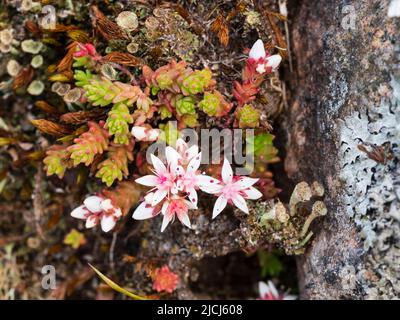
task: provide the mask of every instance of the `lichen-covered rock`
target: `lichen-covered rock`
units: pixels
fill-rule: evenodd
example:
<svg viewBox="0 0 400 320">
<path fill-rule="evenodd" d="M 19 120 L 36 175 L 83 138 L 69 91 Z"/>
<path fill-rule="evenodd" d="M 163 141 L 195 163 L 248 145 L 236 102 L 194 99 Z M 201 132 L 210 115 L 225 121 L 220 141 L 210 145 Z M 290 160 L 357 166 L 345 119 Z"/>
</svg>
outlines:
<svg viewBox="0 0 400 320">
<path fill-rule="evenodd" d="M 326 198 L 329 214 L 320 225 L 316 236 L 304 257 L 299 258 L 300 287 L 303 298 L 320 299 L 392 299 L 400 297 L 400 230 L 398 213 L 400 209 L 399 140 L 399 76 L 398 59 L 400 19 L 388 17 L 389 1 L 366 1 L 304 1 L 293 11 L 294 16 L 293 32 L 294 54 L 297 60 L 297 78 L 291 82 L 292 88 L 297 90 L 292 102 L 288 123 L 290 130 L 287 147 L 288 153 L 285 163 L 289 175 L 297 180 L 321 177 L 327 191 Z"/>
</svg>

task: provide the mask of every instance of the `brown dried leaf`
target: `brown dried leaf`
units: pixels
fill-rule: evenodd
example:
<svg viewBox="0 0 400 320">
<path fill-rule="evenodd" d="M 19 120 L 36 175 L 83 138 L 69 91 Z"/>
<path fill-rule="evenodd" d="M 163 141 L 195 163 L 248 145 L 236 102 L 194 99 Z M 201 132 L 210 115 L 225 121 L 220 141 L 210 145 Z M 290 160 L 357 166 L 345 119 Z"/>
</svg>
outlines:
<svg viewBox="0 0 400 320">
<path fill-rule="evenodd" d="M 93 27 L 108 41 L 115 40 L 127 40 L 128 38 L 121 28 L 114 22 L 110 20 L 99 10 L 97 6 L 93 5 L 92 4 L 90 12 Z"/>
<path fill-rule="evenodd" d="M 31 122 L 37 129 L 43 133 L 58 137 L 71 133 L 71 130 L 64 126 L 54 122 L 44 119 L 38 119 L 36 120 L 31 120 Z"/>
<path fill-rule="evenodd" d="M 81 30 L 77 29 L 79 30 L 69 30 L 67 31 L 67 35 L 71 40 L 76 41 L 81 43 L 85 43 L 89 42 L 90 38 L 88 34 L 85 31 Z"/>
<path fill-rule="evenodd" d="M 34 151 L 32 152 L 24 153 L 20 154 L 20 158 L 17 160 L 13 162 L 13 165 L 17 167 L 22 167 L 20 166 L 24 165 L 29 162 L 33 162 L 38 161 L 43 159 L 46 155 L 44 151 Z"/>
<path fill-rule="evenodd" d="M 268 14 L 273 16 L 277 18 L 281 21 L 287 21 L 287 17 L 279 13 L 267 10 L 266 11 Z"/>
<path fill-rule="evenodd" d="M 13 89 L 16 90 L 25 86 L 29 84 L 32 80 L 34 75 L 34 71 L 32 67 L 28 66 L 28 67 L 22 69 L 17 75 L 14 79 L 13 85 Z"/>
<path fill-rule="evenodd" d="M 215 33 L 217 36 L 221 44 L 226 48 L 229 42 L 229 29 L 228 24 L 224 17 L 220 14 L 218 14 L 218 15 L 211 25 L 211 31 Z"/>
<path fill-rule="evenodd" d="M 228 14 L 226 18 L 226 21 L 229 22 L 238 14 L 242 12 L 246 9 L 246 3 L 242 1 L 240 1 Z"/>
<path fill-rule="evenodd" d="M 279 50 L 284 59 L 286 56 L 287 58 L 287 44 L 282 34 L 280 29 L 274 21 L 272 17 L 274 16 L 267 11 L 266 10 L 267 17 L 272 29 L 274 32 L 275 37 L 277 44 L 280 49 L 281 50 Z"/>
<path fill-rule="evenodd" d="M 82 124 L 86 123 L 91 120 L 96 120 L 100 119 L 104 115 L 104 111 L 102 110 L 94 110 L 92 111 L 83 111 L 71 112 L 63 114 L 60 118 L 61 121 L 68 124 Z"/>
<path fill-rule="evenodd" d="M 68 26 L 60 24 L 57 24 L 55 28 L 53 29 L 46 29 L 42 30 L 51 33 L 59 33 L 80 29 L 77 26 L 69 25 Z"/>
<path fill-rule="evenodd" d="M 56 108 L 45 101 L 44 100 L 40 100 L 35 102 L 35 106 L 46 113 L 52 114 L 54 115 L 58 115 L 59 113 L 59 112 Z"/>
<path fill-rule="evenodd" d="M 120 64 L 127 66 L 135 67 L 142 66 L 145 64 L 143 60 L 128 53 L 114 52 L 110 52 L 112 53 L 107 54 L 104 58 L 105 61 L 112 62 Z"/>
<path fill-rule="evenodd" d="M 366 146 L 361 144 L 359 146 L 358 144 L 358 149 L 366 154 L 370 159 L 382 164 L 386 164 L 388 160 L 392 160 L 393 156 L 390 152 L 388 152 L 384 146 L 379 146 L 371 144 L 365 144 L 370 147 L 369 151 Z"/>
<path fill-rule="evenodd" d="M 35 35 L 40 35 L 42 32 L 39 26 L 34 22 L 30 20 L 27 20 L 25 23 L 25 28 L 31 33 Z"/>
<path fill-rule="evenodd" d="M 284 38 L 280 29 L 273 19 L 275 17 L 276 19 L 276 17 L 280 20 L 282 20 L 280 16 L 282 16 L 280 14 L 264 9 L 260 3 L 257 3 L 257 1 L 253 0 L 253 2 L 255 6 L 267 19 L 274 33 L 275 39 L 281 55 L 284 58 L 288 56 L 287 49 L 287 44 Z"/>
<path fill-rule="evenodd" d="M 77 43 L 77 42 L 73 41 L 67 48 L 68 50 L 66 54 L 63 58 L 57 65 L 56 69 L 58 72 L 71 71 L 72 73 L 73 56 L 74 53 L 76 49 Z"/>
</svg>

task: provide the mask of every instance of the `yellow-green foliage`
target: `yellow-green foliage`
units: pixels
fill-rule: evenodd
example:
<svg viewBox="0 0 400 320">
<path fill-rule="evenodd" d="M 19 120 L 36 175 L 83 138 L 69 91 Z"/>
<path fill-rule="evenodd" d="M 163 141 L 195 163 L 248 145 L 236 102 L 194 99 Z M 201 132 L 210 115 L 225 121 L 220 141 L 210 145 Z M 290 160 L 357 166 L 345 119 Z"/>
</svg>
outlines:
<svg viewBox="0 0 400 320">
<path fill-rule="evenodd" d="M 133 160 L 132 150 L 132 146 L 117 146 L 115 147 L 111 147 L 108 153 L 108 158 L 99 164 L 97 174 L 96 172 L 96 177 L 101 178 L 103 183 L 105 183 L 108 187 L 111 186 L 116 179 L 120 181 L 129 174 L 128 167 L 128 162 Z"/>
<path fill-rule="evenodd" d="M 133 123 L 133 119 L 129 112 L 129 108 L 123 103 L 116 103 L 113 107 L 109 113 L 108 112 L 108 117 L 105 126 L 108 130 L 111 135 L 114 135 L 114 142 L 120 144 L 128 144 L 130 136 L 129 124 Z"/>
</svg>

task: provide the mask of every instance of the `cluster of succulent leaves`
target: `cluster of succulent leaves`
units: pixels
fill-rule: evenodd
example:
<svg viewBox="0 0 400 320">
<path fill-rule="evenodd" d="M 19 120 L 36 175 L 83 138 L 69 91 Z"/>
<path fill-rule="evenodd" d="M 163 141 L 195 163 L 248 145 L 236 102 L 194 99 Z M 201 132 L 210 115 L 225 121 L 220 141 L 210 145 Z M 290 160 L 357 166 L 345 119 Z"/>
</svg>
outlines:
<svg viewBox="0 0 400 320">
<path fill-rule="evenodd" d="M 178 120 L 181 127 L 194 127 L 198 125 L 198 111 L 202 110 L 211 116 L 221 116 L 228 112 L 231 106 L 215 88 L 215 82 L 209 69 L 195 70 L 186 67 L 186 63 L 182 61 L 178 63 L 174 61 L 154 71 L 150 67 L 144 66 L 142 87 L 106 77 L 99 71 L 99 67 L 89 56 L 74 58 L 74 78 L 75 86 L 83 90 L 88 109 L 99 108 L 106 108 L 107 112 L 106 122 L 89 122 L 87 131 L 75 137 L 70 145 L 64 145 L 57 144 L 48 149 L 47 154 L 44 161 L 48 175 L 56 174 L 59 178 L 63 177 L 67 169 L 80 165 L 95 166 L 96 174 L 107 186 L 111 186 L 115 180 L 121 180 L 129 174 L 128 165 L 133 159 L 133 141 L 130 131 L 130 126 L 134 123 L 139 126 L 153 121 L 154 113 L 158 114 L 161 120 Z M 171 145 L 177 139 L 178 133 L 174 127 L 158 122 L 159 128 L 164 129 L 161 138 Z"/>
<path fill-rule="evenodd" d="M 173 145 L 179 135 L 180 128 L 200 126 L 199 116 L 202 112 L 207 117 L 221 118 L 229 114 L 234 104 L 227 101 L 223 94 L 216 89 L 216 83 L 209 69 L 193 70 L 183 61 L 177 62 L 173 60 L 169 63 L 153 71 L 149 66 L 144 65 L 137 80 L 130 74 L 130 79 L 126 80 L 126 71 L 117 71 L 106 61 L 98 61 L 88 56 L 83 57 L 74 57 L 73 74 L 75 87 L 82 89 L 86 110 L 106 109 L 107 115 L 105 121 L 88 123 L 86 132 L 76 136 L 72 142 L 52 146 L 48 151 L 44 161 L 48 175 L 56 174 L 59 178 L 63 177 L 67 169 L 84 165 L 96 171 L 95 176 L 101 179 L 107 186 L 111 186 L 116 180 L 121 180 L 129 175 L 128 164 L 133 161 L 133 153 L 134 141 L 130 132 L 133 125 L 140 126 L 158 127 L 161 131 L 160 139 Z M 236 124 L 239 128 L 259 128 L 260 112 L 247 103 L 235 110 Z M 256 157 L 267 158 L 277 156 L 271 142 L 273 137 L 269 134 L 262 134 L 256 137 L 254 146 Z M 107 64 L 114 72 L 114 77 L 107 76 L 102 71 Z M 169 125 L 170 120 L 177 121 L 179 128 Z"/>
<path fill-rule="evenodd" d="M 107 157 L 97 164 L 97 170 L 96 177 L 100 177 L 107 186 L 111 186 L 116 179 L 121 180 L 128 175 L 128 162 L 133 160 L 132 151 L 132 145 L 118 145 L 109 142 L 109 134 L 107 130 L 99 124 L 92 122 L 88 123 L 89 130 L 85 132 L 78 137 L 74 139 L 73 144 L 69 146 L 59 145 L 52 146 L 47 152 L 44 162 L 48 175 L 56 174 L 60 179 L 64 176 L 66 169 L 75 167 L 81 164 L 89 166 L 94 163 L 96 156 L 100 155 L 106 152 Z"/>
</svg>

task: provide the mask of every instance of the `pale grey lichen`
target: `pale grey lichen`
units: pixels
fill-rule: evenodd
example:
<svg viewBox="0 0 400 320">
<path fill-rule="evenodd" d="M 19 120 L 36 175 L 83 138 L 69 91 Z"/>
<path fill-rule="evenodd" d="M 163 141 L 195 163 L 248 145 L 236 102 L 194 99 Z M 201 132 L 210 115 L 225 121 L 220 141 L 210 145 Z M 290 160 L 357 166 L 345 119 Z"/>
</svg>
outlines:
<svg viewBox="0 0 400 320">
<path fill-rule="evenodd" d="M 399 79 L 391 78 L 392 95 L 388 98 L 383 98 L 380 105 L 363 109 L 359 108 L 360 112 L 356 112 L 347 117 L 341 124 L 340 139 L 341 167 L 340 176 L 345 185 L 343 201 L 348 215 L 353 218 L 359 229 L 370 268 L 382 277 L 379 282 L 385 289 L 386 299 L 400 296 L 400 174 L 400 83 Z M 373 145 L 389 151 L 391 155 L 386 163 L 378 162 L 370 158 L 368 154 L 357 147 L 364 144 Z M 370 287 L 364 277 L 358 277 L 366 286 L 366 291 L 370 298 L 379 296 L 379 286 Z"/>
<path fill-rule="evenodd" d="M 21 42 L 21 47 L 24 52 L 34 54 L 38 54 L 42 48 L 43 47 L 43 43 L 39 41 L 31 40 L 33 39 L 29 39 Z"/>
<path fill-rule="evenodd" d="M 31 61 L 31 66 L 36 69 L 41 67 L 43 64 L 44 60 L 42 55 L 37 55 L 33 57 Z"/>
<path fill-rule="evenodd" d="M 29 94 L 36 96 L 40 95 L 44 90 L 45 87 L 43 82 L 39 80 L 35 80 L 31 82 L 28 87 L 27 90 Z"/>
<path fill-rule="evenodd" d="M 5 45 L 11 45 L 11 44 L 13 40 L 13 29 L 9 29 L 11 28 L 7 29 L 3 29 L 1 32 L 0 30 L 0 43 L 4 44 Z"/>
<path fill-rule="evenodd" d="M 130 31 L 137 29 L 138 25 L 138 19 L 137 15 L 133 12 L 129 11 L 123 11 L 117 16 L 116 21 L 116 22 L 123 30 Z"/>
<path fill-rule="evenodd" d="M 16 60 L 12 59 L 10 60 L 9 60 L 6 67 L 7 71 L 7 72 L 11 77 L 15 77 L 20 71 L 21 70 L 21 66 Z"/>
</svg>

